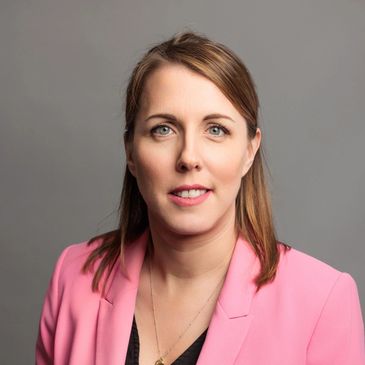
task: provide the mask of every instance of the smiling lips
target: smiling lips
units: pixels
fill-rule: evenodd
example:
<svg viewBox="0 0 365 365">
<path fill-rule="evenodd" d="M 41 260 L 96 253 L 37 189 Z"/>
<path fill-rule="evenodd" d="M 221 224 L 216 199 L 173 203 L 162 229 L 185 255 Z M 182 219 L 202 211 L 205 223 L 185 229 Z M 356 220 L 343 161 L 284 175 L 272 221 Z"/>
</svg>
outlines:
<svg viewBox="0 0 365 365">
<path fill-rule="evenodd" d="M 196 190 L 212 190 L 205 186 L 198 184 L 188 185 L 184 184 L 186 185 L 182 185 L 172 190 L 170 193 L 175 193 L 183 191 Z"/>
<path fill-rule="evenodd" d="M 178 187 L 171 191 L 168 195 L 171 200 L 176 204 L 180 206 L 191 206 L 199 204 L 206 200 L 209 196 L 212 190 L 205 186 L 198 184 L 194 184 L 192 185 L 182 185 Z"/>
</svg>

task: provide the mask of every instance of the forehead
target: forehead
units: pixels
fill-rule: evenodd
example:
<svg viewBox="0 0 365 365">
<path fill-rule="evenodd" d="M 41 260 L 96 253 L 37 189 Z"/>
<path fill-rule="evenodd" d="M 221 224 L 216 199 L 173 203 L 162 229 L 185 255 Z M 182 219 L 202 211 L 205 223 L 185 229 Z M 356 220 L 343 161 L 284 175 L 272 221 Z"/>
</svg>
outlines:
<svg viewBox="0 0 365 365">
<path fill-rule="evenodd" d="M 141 97 L 141 109 L 146 113 L 154 112 L 189 113 L 205 114 L 214 113 L 228 113 L 234 120 L 244 120 L 239 112 L 215 84 L 205 77 L 193 71 L 182 65 L 168 64 L 160 67 L 147 77 Z"/>
</svg>

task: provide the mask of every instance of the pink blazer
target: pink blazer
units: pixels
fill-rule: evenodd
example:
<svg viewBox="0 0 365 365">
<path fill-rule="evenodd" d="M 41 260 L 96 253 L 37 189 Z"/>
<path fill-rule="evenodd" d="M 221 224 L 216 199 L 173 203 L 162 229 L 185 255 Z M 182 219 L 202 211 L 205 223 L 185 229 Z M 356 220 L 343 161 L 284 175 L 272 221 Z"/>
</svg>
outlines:
<svg viewBox="0 0 365 365">
<path fill-rule="evenodd" d="M 276 278 L 273 282 L 265 286 L 256 294 L 253 279 L 259 268 L 259 261 L 248 243 L 239 235 L 230 263 L 226 278 L 218 299 L 197 364 L 204 365 L 365 365 L 364 328 L 357 287 L 353 278 L 347 273 L 339 271 L 323 262 L 293 248 L 281 257 Z M 81 274 L 80 269 L 92 247 L 88 247 L 85 242 L 71 245 L 64 249 L 56 264 L 45 298 L 39 324 L 39 331 L 36 346 L 36 364 L 75 365 L 124 365 L 133 318 L 140 271 L 146 249 L 147 235 L 146 230 L 141 237 L 126 249 L 126 261 L 129 278 L 121 272 L 119 264 L 114 268 L 105 298 L 91 291 L 92 274 Z"/>
</svg>

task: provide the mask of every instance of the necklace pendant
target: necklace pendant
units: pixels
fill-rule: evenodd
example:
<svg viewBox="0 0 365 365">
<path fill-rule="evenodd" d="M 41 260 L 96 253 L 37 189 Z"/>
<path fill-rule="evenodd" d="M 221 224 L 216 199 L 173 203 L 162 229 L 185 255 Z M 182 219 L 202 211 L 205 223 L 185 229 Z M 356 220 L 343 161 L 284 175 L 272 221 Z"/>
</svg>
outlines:
<svg viewBox="0 0 365 365">
<path fill-rule="evenodd" d="M 165 365 L 163 361 L 162 357 L 158 359 L 155 363 L 155 365 Z"/>
</svg>

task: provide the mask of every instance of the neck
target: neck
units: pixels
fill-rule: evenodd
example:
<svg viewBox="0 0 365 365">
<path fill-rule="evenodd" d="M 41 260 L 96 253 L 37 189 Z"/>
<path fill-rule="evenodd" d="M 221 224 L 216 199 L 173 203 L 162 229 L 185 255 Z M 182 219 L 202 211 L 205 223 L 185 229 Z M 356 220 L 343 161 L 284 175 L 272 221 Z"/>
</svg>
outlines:
<svg viewBox="0 0 365 365">
<path fill-rule="evenodd" d="M 150 231 L 153 244 L 153 254 L 150 258 L 153 269 L 154 280 L 160 282 L 168 293 L 173 294 L 196 287 L 200 287 L 210 282 L 218 282 L 226 272 L 230 261 L 237 238 L 234 222 L 230 225 L 225 225 L 225 227 L 198 235 L 178 235 L 165 229 L 161 235 L 161 230 L 154 229 L 154 225 L 150 225 Z"/>
</svg>

